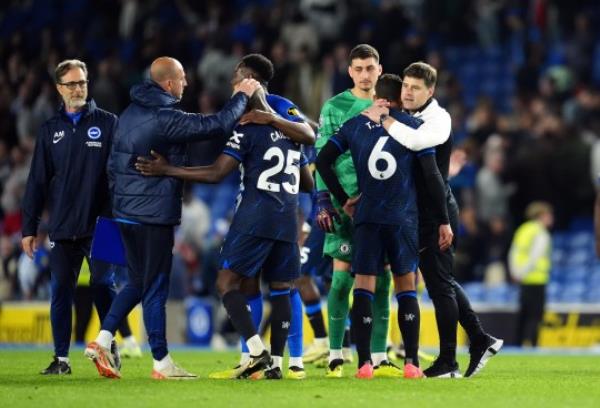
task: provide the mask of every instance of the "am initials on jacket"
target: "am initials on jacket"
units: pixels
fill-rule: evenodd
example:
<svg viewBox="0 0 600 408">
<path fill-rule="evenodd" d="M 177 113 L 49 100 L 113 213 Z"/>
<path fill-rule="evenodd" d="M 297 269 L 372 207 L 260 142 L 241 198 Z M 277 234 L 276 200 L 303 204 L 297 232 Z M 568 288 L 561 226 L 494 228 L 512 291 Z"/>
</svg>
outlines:
<svg viewBox="0 0 600 408">
<path fill-rule="evenodd" d="M 64 130 L 62 130 L 60 131 L 54 132 L 53 139 L 53 143 L 55 144 L 59 142 L 64 136 L 65 135 Z"/>
</svg>

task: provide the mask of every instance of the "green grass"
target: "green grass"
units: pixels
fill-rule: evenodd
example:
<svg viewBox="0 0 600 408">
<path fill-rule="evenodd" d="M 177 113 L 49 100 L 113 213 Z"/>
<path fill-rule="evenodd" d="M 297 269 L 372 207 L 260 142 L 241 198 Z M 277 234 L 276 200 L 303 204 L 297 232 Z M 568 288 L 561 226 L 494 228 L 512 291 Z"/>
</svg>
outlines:
<svg viewBox="0 0 600 408">
<path fill-rule="evenodd" d="M 465 408 L 474 406 L 493 407 L 600 407 L 600 357 L 593 356 L 500 355 L 494 358 L 479 376 L 471 379 L 447 380 L 430 380 L 379 379 L 368 381 L 352 379 L 356 367 L 346 366 L 345 379 L 323 379 L 323 371 L 308 367 L 309 378 L 303 381 L 291 381 L 208 380 L 207 373 L 232 365 L 237 359 L 236 353 L 211 353 L 203 351 L 172 351 L 173 358 L 187 369 L 200 375 L 200 379 L 193 381 L 154 381 L 150 379 L 151 360 L 147 353 L 142 360 L 125 360 L 121 380 L 110 380 L 98 377 L 95 367 L 83 357 L 81 348 L 73 350 L 71 357 L 73 375 L 57 377 L 43 376 L 36 373 L 50 362 L 49 351 L 33 350 L 29 351 L 0 349 L 0 406 L 7 408 L 22 407 L 141 407 L 214 407 L 225 406 L 241 408 L 252 407 L 356 407 L 447 407 L 458 406 Z M 460 356 L 460 364 L 463 369 L 467 366 L 466 356 Z"/>
</svg>

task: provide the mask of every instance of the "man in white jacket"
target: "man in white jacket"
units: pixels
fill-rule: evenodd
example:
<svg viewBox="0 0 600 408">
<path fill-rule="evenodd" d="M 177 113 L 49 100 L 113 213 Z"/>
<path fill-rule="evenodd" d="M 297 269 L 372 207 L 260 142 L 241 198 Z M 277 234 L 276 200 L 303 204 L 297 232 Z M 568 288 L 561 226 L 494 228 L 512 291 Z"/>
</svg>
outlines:
<svg viewBox="0 0 600 408">
<path fill-rule="evenodd" d="M 417 129 L 412 129 L 388 116 L 388 108 L 377 104 L 364 112 L 369 118 L 382 124 L 392 138 L 410 150 L 417 151 L 432 147 L 436 149 L 435 160 L 443 179 L 445 196 L 438 197 L 432 194 L 433 190 L 427 187 L 432 177 L 417 166 L 414 170 L 418 196 L 419 220 L 419 239 L 420 255 L 419 266 L 429 293 L 434 305 L 440 340 L 440 354 L 432 366 L 424 371 L 426 377 L 451 378 L 460 376 L 456 359 L 456 337 L 457 325 L 459 321 L 468 334 L 470 342 L 470 363 L 464 375 L 468 377 L 477 374 L 490 358 L 497 353 L 503 344 L 502 340 L 493 337 L 485 332 L 465 293 L 453 276 L 454 251 L 456 246 L 456 239 L 452 233 L 458 229 L 458 207 L 448 183 L 449 166 L 452 149 L 451 118 L 448 112 L 433 98 L 438 72 L 430 65 L 423 62 L 411 63 L 404 71 L 401 98 L 404 110 L 425 122 Z M 440 213 L 431 202 L 442 200 L 446 203 L 445 212 Z"/>
</svg>

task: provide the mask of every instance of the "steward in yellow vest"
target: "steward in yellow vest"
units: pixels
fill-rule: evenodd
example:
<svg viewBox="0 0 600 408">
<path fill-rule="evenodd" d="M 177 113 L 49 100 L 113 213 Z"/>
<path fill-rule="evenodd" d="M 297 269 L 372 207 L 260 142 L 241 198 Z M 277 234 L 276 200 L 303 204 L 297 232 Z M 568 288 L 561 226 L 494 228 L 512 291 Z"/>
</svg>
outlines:
<svg viewBox="0 0 600 408">
<path fill-rule="evenodd" d="M 519 227 L 515 233 L 509 254 L 509 265 L 512 278 L 520 284 L 520 308 L 518 322 L 517 342 L 521 345 L 527 344 L 537 346 L 539 327 L 542 321 L 546 299 L 545 291 L 549 278 L 551 263 L 551 257 L 552 243 L 550 234 L 548 230 L 554 222 L 552 206 L 544 202 L 533 202 L 526 208 L 526 216 L 528 220 Z"/>
</svg>

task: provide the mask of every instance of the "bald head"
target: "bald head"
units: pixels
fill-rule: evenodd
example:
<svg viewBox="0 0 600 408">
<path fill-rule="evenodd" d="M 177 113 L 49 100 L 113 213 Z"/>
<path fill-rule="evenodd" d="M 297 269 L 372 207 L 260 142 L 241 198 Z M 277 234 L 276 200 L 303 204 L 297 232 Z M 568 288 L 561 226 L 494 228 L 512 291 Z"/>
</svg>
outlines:
<svg viewBox="0 0 600 408">
<path fill-rule="evenodd" d="M 170 79 L 175 79 L 178 70 L 183 70 L 181 63 L 177 60 L 173 58 L 169 57 L 159 57 L 152 62 L 150 69 L 150 76 L 153 81 L 160 83 Z"/>
<path fill-rule="evenodd" d="M 150 76 L 153 81 L 157 83 L 166 91 L 178 99 L 181 99 L 183 93 L 183 89 L 187 86 L 184 69 L 179 61 L 170 57 L 159 57 L 153 61 L 150 67 Z"/>
</svg>

